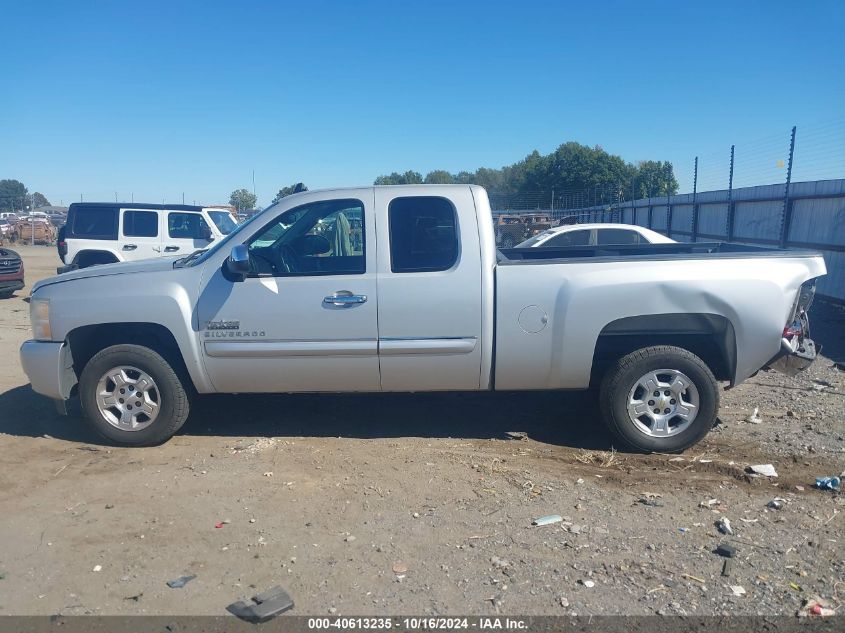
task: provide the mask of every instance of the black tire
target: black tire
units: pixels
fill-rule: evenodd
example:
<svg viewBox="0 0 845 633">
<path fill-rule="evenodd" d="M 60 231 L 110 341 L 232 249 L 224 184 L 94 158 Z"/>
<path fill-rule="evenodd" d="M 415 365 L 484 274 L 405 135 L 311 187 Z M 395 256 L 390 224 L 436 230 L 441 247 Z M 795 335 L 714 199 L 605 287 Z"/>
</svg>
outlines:
<svg viewBox="0 0 845 633">
<path fill-rule="evenodd" d="M 643 348 L 626 355 L 609 368 L 602 381 L 599 394 L 600 407 L 605 423 L 612 434 L 627 447 L 642 452 L 656 452 L 671 453 L 683 451 L 701 440 L 715 424 L 718 412 L 720 395 L 719 386 L 710 368 L 697 356 L 682 348 L 664 345 Z M 687 427 L 674 435 L 654 437 L 641 430 L 628 414 L 628 398 L 637 381 L 649 372 L 662 369 L 681 371 L 691 380 L 698 393 L 699 404 L 696 416 Z"/>
<path fill-rule="evenodd" d="M 189 396 L 175 371 L 161 355 L 145 346 L 122 344 L 105 348 L 92 357 L 83 369 L 79 384 L 80 400 L 87 419 L 98 433 L 115 444 L 125 446 L 147 446 L 160 444 L 171 438 L 185 422 L 189 413 Z M 155 381 L 158 393 L 160 409 L 157 416 L 149 426 L 140 430 L 132 431 L 119 429 L 108 422 L 98 409 L 96 398 L 98 382 L 109 369 L 124 365 L 135 367 L 145 372 Z"/>
<path fill-rule="evenodd" d="M 15 291 L 11 290 L 13 291 L 0 291 L 0 299 L 8 299 L 12 297 L 13 296 Z"/>
</svg>

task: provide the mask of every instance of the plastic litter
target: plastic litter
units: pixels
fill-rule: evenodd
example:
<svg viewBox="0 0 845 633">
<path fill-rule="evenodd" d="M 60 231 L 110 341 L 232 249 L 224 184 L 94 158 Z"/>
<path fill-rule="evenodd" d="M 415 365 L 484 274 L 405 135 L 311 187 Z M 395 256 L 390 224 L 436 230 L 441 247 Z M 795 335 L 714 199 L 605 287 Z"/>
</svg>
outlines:
<svg viewBox="0 0 845 633">
<path fill-rule="evenodd" d="M 734 596 L 741 596 L 746 595 L 746 590 L 741 586 L 736 585 L 738 586 L 730 586 L 731 591 L 732 591 Z"/>
<path fill-rule="evenodd" d="M 747 422 L 755 424 L 759 424 L 763 421 L 759 416 L 759 408 L 755 407 L 752 414 L 746 418 Z"/>
<path fill-rule="evenodd" d="M 166 582 L 167 586 L 171 588 L 181 588 L 185 586 L 189 582 L 197 577 L 196 575 L 190 575 L 188 576 L 182 576 L 176 579 Z"/>
<path fill-rule="evenodd" d="M 759 465 L 751 465 L 746 468 L 746 472 L 756 475 L 770 477 L 779 477 L 773 465 L 771 464 L 761 464 Z"/>
<path fill-rule="evenodd" d="M 717 554 L 726 558 L 731 558 L 735 557 L 736 553 L 736 548 L 728 544 L 721 544 L 717 546 L 716 551 Z"/>
<path fill-rule="evenodd" d="M 767 507 L 772 509 L 779 510 L 783 508 L 786 502 L 786 500 L 782 498 L 775 498 L 767 503 Z"/>
<path fill-rule="evenodd" d="M 726 517 L 721 517 L 715 524 L 718 530 L 722 533 L 728 535 L 733 535 L 733 531 L 729 519 Z"/>
<path fill-rule="evenodd" d="M 238 601 L 227 606 L 226 610 L 242 620 L 253 623 L 260 623 L 265 622 L 293 608 L 294 602 L 285 590 L 281 586 L 277 586 L 251 598 L 253 604 L 249 604 L 242 601 Z"/>
<path fill-rule="evenodd" d="M 544 526 L 554 524 L 562 521 L 562 517 L 559 515 L 547 515 L 533 520 L 532 523 L 533 526 Z"/>
<path fill-rule="evenodd" d="M 809 617 L 813 616 L 818 617 L 827 617 L 835 615 L 835 610 L 829 607 L 827 603 L 817 596 L 815 597 L 805 599 L 800 610 L 796 613 L 800 617 Z"/>
<path fill-rule="evenodd" d="M 819 489 L 826 490 L 840 491 L 841 481 L 840 477 L 832 476 L 829 477 L 820 477 L 816 478 L 815 487 Z"/>
</svg>

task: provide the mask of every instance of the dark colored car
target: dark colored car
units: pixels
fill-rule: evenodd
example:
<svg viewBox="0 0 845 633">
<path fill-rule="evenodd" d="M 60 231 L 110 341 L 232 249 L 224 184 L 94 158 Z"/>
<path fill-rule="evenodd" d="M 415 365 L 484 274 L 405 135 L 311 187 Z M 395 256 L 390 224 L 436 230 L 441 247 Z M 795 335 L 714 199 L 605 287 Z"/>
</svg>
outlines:
<svg viewBox="0 0 845 633">
<path fill-rule="evenodd" d="M 0 247 L 0 299 L 10 298 L 16 290 L 21 290 L 24 286 L 24 268 L 22 259 L 17 252 L 4 248 Z"/>
</svg>

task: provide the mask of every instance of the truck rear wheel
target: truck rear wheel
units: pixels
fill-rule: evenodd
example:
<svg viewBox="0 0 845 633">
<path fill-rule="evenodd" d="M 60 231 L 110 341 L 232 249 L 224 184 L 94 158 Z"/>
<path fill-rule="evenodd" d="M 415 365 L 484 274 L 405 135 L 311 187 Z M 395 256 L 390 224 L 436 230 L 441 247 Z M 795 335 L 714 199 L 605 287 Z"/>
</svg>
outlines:
<svg viewBox="0 0 845 633">
<path fill-rule="evenodd" d="M 83 370 L 79 383 L 80 399 L 87 418 L 98 433 L 116 444 L 126 446 L 144 446 L 160 444 L 172 437 L 184 423 L 189 414 L 189 399 L 184 387 L 174 370 L 162 356 L 149 348 L 137 345 L 123 344 L 105 348 L 92 357 Z"/>
<path fill-rule="evenodd" d="M 715 424 L 719 403 L 719 386 L 711 370 L 699 357 L 684 349 L 672 346 L 654 346 L 637 350 L 621 358 L 605 374 L 600 390 L 600 406 L 606 424 L 611 433 L 628 447 L 645 452 L 680 452 L 700 441 Z"/>
</svg>

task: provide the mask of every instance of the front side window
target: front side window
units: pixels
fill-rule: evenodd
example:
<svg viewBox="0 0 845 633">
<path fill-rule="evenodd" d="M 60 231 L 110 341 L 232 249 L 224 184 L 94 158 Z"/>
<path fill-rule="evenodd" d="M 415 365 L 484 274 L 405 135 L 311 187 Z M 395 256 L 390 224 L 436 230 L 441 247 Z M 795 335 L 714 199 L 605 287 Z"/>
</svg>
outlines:
<svg viewBox="0 0 845 633">
<path fill-rule="evenodd" d="M 125 211 L 123 217 L 123 235 L 129 237 L 158 237 L 158 213 L 151 211 Z"/>
<path fill-rule="evenodd" d="M 199 239 L 207 239 L 210 233 L 210 229 L 202 216 L 198 213 L 170 212 L 168 215 L 168 234 L 170 238 Z"/>
<path fill-rule="evenodd" d="M 582 246 L 590 245 L 590 230 L 576 230 L 562 233 L 542 244 L 542 246 L 549 247 Z"/>
<path fill-rule="evenodd" d="M 248 243 L 251 276 L 337 275 L 360 274 L 365 273 L 364 205 L 360 200 L 348 199 L 315 202 L 291 209 L 280 215 L 256 234 Z"/>
<path fill-rule="evenodd" d="M 640 234 L 634 231 L 623 229 L 599 229 L 597 232 L 597 243 L 600 245 L 628 245 L 640 243 Z"/>
<path fill-rule="evenodd" d="M 443 197 L 398 197 L 390 202 L 388 213 L 390 239 L 391 271 L 397 273 L 428 272 L 443 271 L 449 269 L 456 263 L 458 256 L 457 224 L 455 210 L 451 203 Z"/>
</svg>

